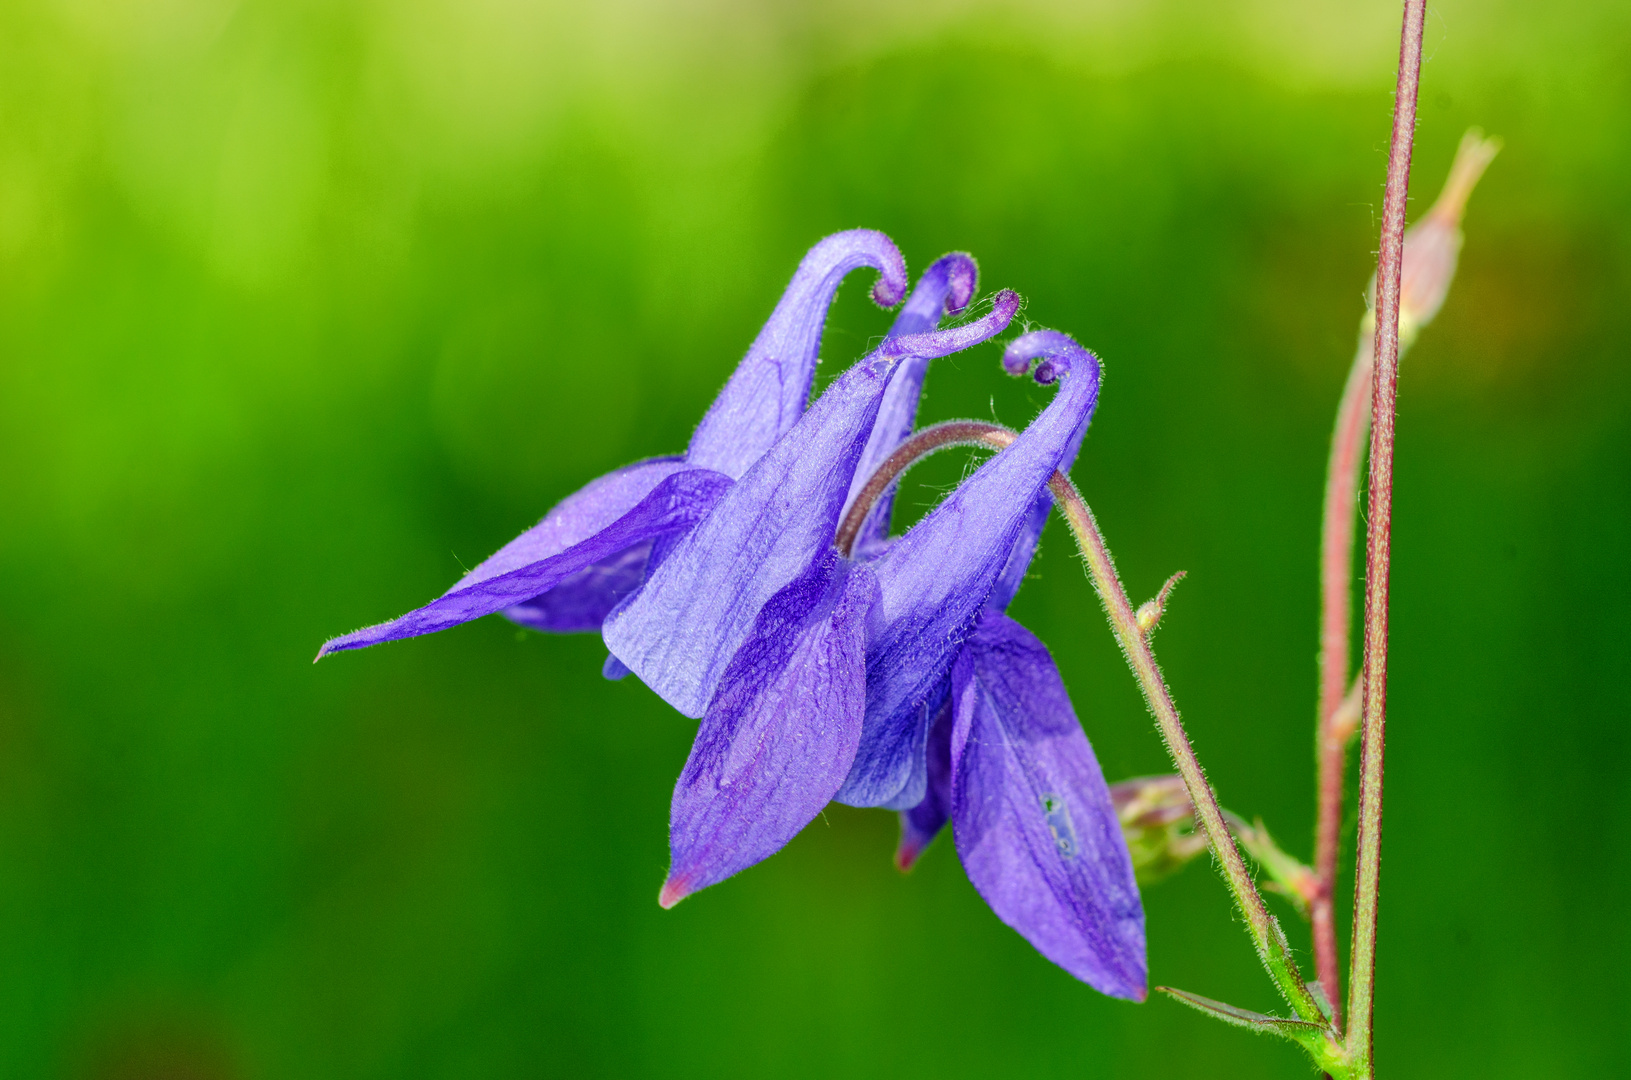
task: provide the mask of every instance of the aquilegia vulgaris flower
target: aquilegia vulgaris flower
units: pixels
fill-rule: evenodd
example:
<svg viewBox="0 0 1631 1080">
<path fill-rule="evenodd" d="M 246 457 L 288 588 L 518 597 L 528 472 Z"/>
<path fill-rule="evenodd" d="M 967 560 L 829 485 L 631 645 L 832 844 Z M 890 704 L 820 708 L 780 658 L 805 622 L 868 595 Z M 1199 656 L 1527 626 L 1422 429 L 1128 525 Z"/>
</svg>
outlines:
<svg viewBox="0 0 1631 1080">
<path fill-rule="evenodd" d="M 1025 574 L 1049 509 L 1048 478 L 1073 462 L 1098 397 L 1098 360 L 1060 333 L 1031 332 L 1008 346 L 1004 366 L 1061 388 L 1037 419 L 902 537 L 888 538 L 892 480 L 876 484 L 911 433 L 927 363 L 990 339 L 1010 325 L 1019 297 L 1002 290 L 980 318 L 940 331 L 940 319 L 969 305 L 977 277 L 971 257 L 952 254 L 930 266 L 885 339 L 806 408 L 824 313 L 843 274 L 864 264 L 881 270 L 874 298 L 892 304 L 905 293 L 904 267 L 887 237 L 858 229 L 829 238 L 812 249 L 765 330 L 697 430 L 686 456 L 640 462 L 587 486 L 429 605 L 401 618 L 329 642 L 323 653 L 429 632 L 498 610 L 527 627 L 558 631 L 602 629 L 610 677 L 632 672 L 679 711 L 702 720 L 671 805 L 671 866 L 659 900 L 666 907 L 775 853 L 832 801 L 903 810 L 902 866 L 908 865 L 949 818 L 969 877 L 997 914 L 1063 968 L 1106 993 L 1142 1000 L 1145 993 L 1143 916 L 1125 843 L 1098 766 L 1046 648 L 1004 612 Z"/>
<path fill-rule="evenodd" d="M 1012 344 L 1004 362 L 1023 371 L 1038 357 L 1037 380 L 1062 388 L 1037 420 L 901 538 L 851 558 L 834 548 L 843 500 L 854 485 L 853 464 L 873 391 L 876 356 L 857 364 L 699 525 L 637 595 L 606 621 L 608 648 L 678 709 L 703 709 L 698 736 L 675 791 L 670 830 L 672 864 L 661 897 L 665 907 L 778 851 L 833 798 L 855 805 L 915 809 L 911 828 L 931 836 L 950 809 L 958 821 L 959 851 L 972 879 L 997 912 L 1051 959 L 1104 992 L 1137 999 L 1145 995 L 1143 918 L 1130 860 L 1106 786 L 1046 648 L 1002 613 L 1024 574 L 1047 510 L 1047 480 L 1074 457 L 1097 399 L 1098 362 L 1063 334 L 1038 331 Z M 929 738 L 935 717 L 943 720 L 932 791 Z M 976 324 L 922 339 L 990 333 Z"/>
</svg>

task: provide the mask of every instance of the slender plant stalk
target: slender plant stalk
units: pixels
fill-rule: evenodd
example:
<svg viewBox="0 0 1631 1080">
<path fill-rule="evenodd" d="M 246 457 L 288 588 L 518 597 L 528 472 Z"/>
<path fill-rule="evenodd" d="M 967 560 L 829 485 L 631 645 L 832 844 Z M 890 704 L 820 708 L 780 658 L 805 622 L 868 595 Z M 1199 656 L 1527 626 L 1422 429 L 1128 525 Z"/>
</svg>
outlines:
<svg viewBox="0 0 1631 1080">
<path fill-rule="evenodd" d="M 1405 0 L 1393 128 L 1378 257 L 1375 360 L 1370 457 L 1358 848 L 1348 1015 L 1347 1051 L 1356 1077 L 1374 1077 L 1373 1010 L 1382 823 L 1392 482 L 1399 350 L 1399 322 L 1404 229 L 1422 50 L 1425 0 Z"/>
<path fill-rule="evenodd" d="M 1134 672 L 1193 803 L 1198 819 L 1249 929 L 1260 958 L 1282 994 L 1300 1019 L 1324 1026 L 1325 1019 L 1294 963 L 1284 933 L 1266 906 L 1227 825 L 1223 813 L 1191 747 L 1169 689 L 1165 685 L 1149 641 L 1155 619 L 1143 625 L 1118 576 L 1109 551 L 1091 511 L 1069 478 L 1056 470 L 1048 485 L 1081 551 L 1122 650 Z M 956 445 L 976 445 L 1001 450 L 1013 442 L 1017 433 L 999 425 L 974 421 L 953 421 L 922 430 L 898 447 L 861 490 L 837 531 L 836 546 L 847 555 L 862 522 L 878 495 L 910 465 L 933 451 Z"/>
<path fill-rule="evenodd" d="M 1313 871 L 1315 882 L 1309 906 L 1317 977 L 1333 1007 L 1333 1022 L 1340 1028 L 1341 981 L 1333 903 L 1343 810 L 1347 747 L 1353 733 L 1354 713 L 1349 684 L 1353 550 L 1358 478 L 1363 441 L 1369 426 L 1373 370 L 1371 341 L 1365 341 L 1358 349 L 1339 405 L 1329 461 L 1322 521 L 1320 691 L 1317 742 L 1318 792 Z"/>
<path fill-rule="evenodd" d="M 1114 567 L 1113 560 L 1092 512 L 1068 478 L 1056 471 L 1049 486 L 1088 565 L 1089 572 L 1110 619 L 1113 630 L 1143 690 L 1144 695 L 1193 802 L 1197 816 L 1249 930 L 1263 964 L 1299 1018 L 1324 1025 L 1324 1017 L 1292 959 L 1283 931 L 1263 902 L 1227 825 L 1218 801 L 1197 760 L 1151 648 L 1149 632 L 1143 628 Z"/>
<path fill-rule="evenodd" d="M 1376 338 L 1375 311 L 1368 313 L 1337 413 L 1326 484 L 1321 547 L 1322 606 L 1317 751 L 1319 774 L 1313 886 L 1309 905 L 1318 978 L 1334 1006 L 1340 1001 L 1339 965 L 1332 905 L 1343 808 L 1347 747 L 1360 721 L 1360 680 L 1349 684 L 1353 544 L 1358 476 L 1370 423 Z M 1398 352 L 1401 359 L 1418 330 L 1433 318 L 1450 284 L 1460 243 L 1459 225 L 1470 194 L 1501 144 L 1473 128 L 1464 135 L 1440 196 L 1422 220 L 1405 237 L 1401 269 Z M 1413 257 L 1411 243 L 1421 245 Z"/>
</svg>

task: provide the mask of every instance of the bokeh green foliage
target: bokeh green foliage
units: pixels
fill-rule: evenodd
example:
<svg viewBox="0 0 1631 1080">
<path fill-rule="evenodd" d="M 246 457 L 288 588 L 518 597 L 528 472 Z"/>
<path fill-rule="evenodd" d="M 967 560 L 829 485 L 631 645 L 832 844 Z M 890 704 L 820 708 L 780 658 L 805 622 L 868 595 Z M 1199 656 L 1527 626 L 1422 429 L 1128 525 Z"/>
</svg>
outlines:
<svg viewBox="0 0 1631 1080">
<path fill-rule="evenodd" d="M 984 908 L 943 840 L 908 878 L 891 869 L 892 816 L 833 807 L 780 856 L 665 913 L 658 909 L 668 795 L 693 729 L 637 684 L 602 682 L 598 640 L 524 635 L 499 619 L 310 666 L 322 639 L 420 604 L 586 479 L 636 457 L 678 450 L 810 243 L 839 227 L 884 228 L 918 268 L 951 248 L 978 255 L 986 288 L 1018 288 L 1034 323 L 1071 330 L 1106 358 L 1102 406 L 1076 472 L 1137 595 L 1188 569 L 1156 643 L 1199 750 L 1226 802 L 1306 855 L 1311 820 L 1317 516 L 1327 436 L 1376 242 L 1397 14 L 1389 4 L 1012 8 L 609 5 L 23 0 L 0 10 L 0 1075 L 81 1077 L 1306 1075 L 1295 1050 L 1221 1028 L 1170 1002 L 1112 1003 L 1047 964 Z M 1628 1000 L 1631 754 L 1626 734 L 1631 505 L 1630 29 L 1620 4 L 1454 5 L 1435 9 L 1414 180 L 1425 207 L 1465 126 L 1478 122 L 1508 142 L 1472 203 L 1463 268 L 1443 313 L 1407 359 L 1401 399 L 1379 1054 L 1390 1076 L 1608 1076 Z M 1163 771 L 1166 759 L 1062 533 L 1051 533 L 1015 613 L 1050 643 L 1110 778 Z M 1257 1009 L 1274 1005 L 1217 878 L 1199 865 L 1146 891 L 1153 979 Z M 1048 393 L 1002 377 L 991 347 L 935 364 L 925 414 L 1026 422 Z M 853 281 L 841 295 L 823 346 L 828 378 L 888 326 Z M 921 513 L 970 463 L 946 458 L 916 473 L 900 513 Z"/>
</svg>

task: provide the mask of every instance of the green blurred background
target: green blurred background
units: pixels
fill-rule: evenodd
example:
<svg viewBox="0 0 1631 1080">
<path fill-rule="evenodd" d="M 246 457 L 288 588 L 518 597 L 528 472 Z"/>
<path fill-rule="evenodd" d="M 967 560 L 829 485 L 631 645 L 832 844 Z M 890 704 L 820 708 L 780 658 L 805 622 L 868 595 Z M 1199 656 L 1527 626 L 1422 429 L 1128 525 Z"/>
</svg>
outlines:
<svg viewBox="0 0 1631 1080">
<path fill-rule="evenodd" d="M 843 227 L 885 229 L 917 269 L 952 248 L 978 255 L 985 288 L 1016 287 L 1033 323 L 1071 330 L 1105 356 L 1106 392 L 1075 475 L 1096 506 L 1134 594 L 1188 569 L 1157 646 L 1223 800 L 1306 856 L 1310 844 L 1318 511 L 1327 440 L 1376 244 L 1400 14 L 1381 0 L 813 3 L 467 0 L 15 0 L 0 6 L 0 1076 L 77 1078 L 1307 1076 L 1300 1054 L 1157 1000 L 1137 1006 L 1101 998 L 1044 961 L 983 906 L 943 840 L 907 878 L 892 869 L 893 815 L 834 807 L 775 859 L 663 913 L 667 799 L 694 729 L 635 682 L 603 682 L 598 639 L 531 636 L 498 619 L 310 665 L 322 639 L 421 604 L 587 479 L 640 456 L 677 451 L 813 241 Z M 1431 8 L 1414 192 L 1424 209 L 1469 124 L 1507 140 L 1471 205 L 1463 267 L 1442 314 L 1407 359 L 1401 397 L 1379 1056 L 1390 1077 L 1608 1076 L 1624 1068 L 1631 863 L 1627 534 L 1631 524 L 1631 9 L 1620 2 L 1446 3 Z M 1053 530 L 1015 613 L 1051 644 L 1110 778 L 1166 770 L 1164 754 L 1063 533 Z M 1216 876 L 1200 863 L 1146 893 L 1152 979 L 1259 1009 L 1275 1003 Z M 1028 420 L 1047 393 L 1003 378 L 989 346 L 935 365 L 925 415 Z M 888 326 L 857 277 L 840 295 L 823 345 L 827 378 Z M 920 471 L 902 509 L 920 514 L 968 464 L 945 459 Z"/>
</svg>

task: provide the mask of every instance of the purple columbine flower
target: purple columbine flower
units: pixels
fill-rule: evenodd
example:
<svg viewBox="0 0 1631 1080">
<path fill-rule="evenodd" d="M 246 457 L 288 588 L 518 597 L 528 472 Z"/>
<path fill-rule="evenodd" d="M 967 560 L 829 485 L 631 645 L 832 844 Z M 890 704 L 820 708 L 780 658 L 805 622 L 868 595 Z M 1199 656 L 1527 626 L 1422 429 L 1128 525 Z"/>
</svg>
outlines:
<svg viewBox="0 0 1631 1080">
<path fill-rule="evenodd" d="M 1038 382 L 1061 382 L 1060 392 L 1034 423 L 901 539 L 886 542 L 887 517 L 868 514 L 869 533 L 850 559 L 831 548 L 841 509 L 859 488 L 853 463 L 860 453 L 881 461 L 909 428 L 925 365 L 896 365 L 888 384 L 906 428 L 869 421 L 867 403 L 879 397 L 876 355 L 851 370 L 789 435 L 719 505 L 638 597 L 609 620 L 605 633 L 611 649 L 679 708 L 704 711 L 699 734 L 675 790 L 671 821 L 672 866 L 659 899 L 666 907 L 761 860 L 786 844 L 830 799 L 908 809 L 908 842 L 919 850 L 951 815 L 965 867 L 994 910 L 1051 959 L 1103 992 L 1141 1000 L 1146 994 L 1143 917 L 1130 860 L 1104 780 L 1046 648 L 1003 613 L 1025 572 L 1047 513 L 1049 476 L 1073 460 L 1098 397 L 1098 361 L 1064 335 L 1039 331 L 1011 344 L 1004 364 L 1023 373 L 1039 357 Z M 915 344 L 894 346 L 921 357 L 940 351 Z M 957 330 L 918 338 L 951 341 Z"/>
<path fill-rule="evenodd" d="M 613 608 L 635 591 L 676 540 L 703 518 L 726 490 L 800 419 L 808 400 L 826 314 L 839 284 L 851 271 L 868 266 L 880 272 L 871 294 L 879 305 L 892 308 L 907 292 L 905 263 L 889 238 L 873 230 L 853 230 L 826 237 L 806 254 L 777 307 L 696 430 L 684 455 L 643 460 L 601 477 L 559 503 L 543 519 L 468 573 L 440 598 L 401 617 L 330 640 L 318 655 L 434 632 L 498 611 L 522 625 L 546 632 L 596 631 Z M 933 327 L 947 304 L 958 309 L 969 297 L 962 272 L 947 274 L 944 260 L 936 265 L 944 279 L 930 315 L 916 295 L 901 318 L 910 332 Z M 609 659 L 606 674 L 616 677 L 626 673 Z"/>
</svg>

